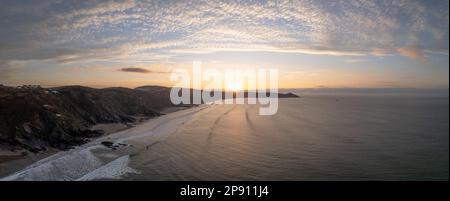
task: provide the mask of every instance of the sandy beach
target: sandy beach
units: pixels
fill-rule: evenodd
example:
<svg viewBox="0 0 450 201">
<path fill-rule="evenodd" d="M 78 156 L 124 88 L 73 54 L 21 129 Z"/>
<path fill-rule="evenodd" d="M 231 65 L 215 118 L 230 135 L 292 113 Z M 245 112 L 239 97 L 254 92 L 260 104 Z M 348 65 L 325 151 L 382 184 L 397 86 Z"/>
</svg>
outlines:
<svg viewBox="0 0 450 201">
<path fill-rule="evenodd" d="M 127 140 L 140 138 L 153 135 L 166 135 L 176 131 L 177 127 L 188 119 L 198 111 L 203 109 L 209 106 L 203 106 L 188 108 L 168 108 L 162 111 L 165 115 L 144 121 L 133 127 L 120 124 L 109 125 L 105 124 L 95 126 L 94 129 L 105 129 L 107 133 L 116 130 L 120 131 L 95 139 L 88 143 L 67 151 L 60 151 L 52 149 L 44 153 L 27 156 L 21 152 L 17 152 L 3 151 L 0 163 L 1 170 L 0 173 L 0 181 L 19 180 L 82 180 L 109 179 L 120 178 L 121 175 L 129 173 L 139 173 L 127 166 L 130 157 L 136 149 L 140 149 L 145 147 L 136 147 L 131 144 L 127 144 Z M 117 150 L 120 147 L 122 152 L 125 148 L 129 154 L 115 155 L 113 150 Z"/>
</svg>

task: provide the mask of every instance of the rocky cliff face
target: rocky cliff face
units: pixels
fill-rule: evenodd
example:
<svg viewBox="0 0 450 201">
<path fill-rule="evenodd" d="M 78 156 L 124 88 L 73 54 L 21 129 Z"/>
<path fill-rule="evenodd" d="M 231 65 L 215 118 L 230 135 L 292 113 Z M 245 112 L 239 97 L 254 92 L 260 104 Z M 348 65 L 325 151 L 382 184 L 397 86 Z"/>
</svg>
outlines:
<svg viewBox="0 0 450 201">
<path fill-rule="evenodd" d="M 136 116 L 145 116 L 149 117 L 158 116 L 161 109 L 172 105 L 169 98 L 170 88 L 146 86 L 135 89 L 121 88 L 111 88 L 99 89 L 77 86 L 72 86 L 53 88 L 43 88 L 36 86 L 8 87 L 0 85 L 0 143 L 22 147 L 34 152 L 45 150 L 47 146 L 63 149 L 86 142 L 89 138 L 101 135 L 102 131 L 93 131 L 89 129 L 93 124 L 102 123 L 133 122 Z"/>
</svg>

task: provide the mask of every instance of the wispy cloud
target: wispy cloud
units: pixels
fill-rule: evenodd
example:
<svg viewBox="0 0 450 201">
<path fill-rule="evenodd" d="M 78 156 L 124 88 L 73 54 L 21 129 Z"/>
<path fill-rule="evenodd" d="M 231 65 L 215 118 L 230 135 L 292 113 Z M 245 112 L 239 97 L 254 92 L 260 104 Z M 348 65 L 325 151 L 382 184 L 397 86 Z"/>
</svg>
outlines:
<svg viewBox="0 0 450 201">
<path fill-rule="evenodd" d="M 402 55 L 413 59 L 417 59 L 423 61 L 425 61 L 425 57 L 423 53 L 420 49 L 415 48 L 411 48 L 403 47 L 404 48 L 399 48 L 397 49 L 398 53 Z"/>
<path fill-rule="evenodd" d="M 124 72 L 142 73 L 151 73 L 153 72 L 149 70 L 144 68 L 134 67 L 126 67 L 128 68 L 123 68 L 119 69 L 119 71 Z"/>
<path fill-rule="evenodd" d="M 5 79 L 9 77 L 12 71 L 12 69 L 9 64 L 8 62 L 4 61 L 0 61 L 0 79 Z"/>
<path fill-rule="evenodd" d="M 126 68 L 121 68 L 117 71 L 126 72 L 139 73 L 143 73 L 146 74 L 151 73 L 169 73 L 165 71 L 160 71 L 150 70 L 146 68 L 138 67 L 124 67 Z"/>
<path fill-rule="evenodd" d="M 383 56 L 399 53 L 410 58 L 421 59 L 427 54 L 435 52 L 448 52 L 449 32 L 448 1 L 407 1 L 403 0 L 381 1 L 354 0 L 329 2 L 320 0 L 278 1 L 140 1 L 136 0 L 100 1 L 65 1 L 50 0 L 24 4 L 18 1 L 0 1 L 0 19 L 10 19 L 0 21 L 0 60 L 51 59 L 64 62 L 91 59 L 116 58 L 126 59 L 138 54 L 150 59 L 154 57 L 169 57 L 175 53 L 201 54 L 219 51 L 258 51 L 340 56 L 345 55 L 357 56 L 366 55 Z M 415 52 L 403 47 L 418 47 Z"/>
<path fill-rule="evenodd" d="M 344 60 L 344 62 L 349 63 L 362 63 L 367 61 L 368 60 L 360 59 L 348 59 Z"/>
</svg>

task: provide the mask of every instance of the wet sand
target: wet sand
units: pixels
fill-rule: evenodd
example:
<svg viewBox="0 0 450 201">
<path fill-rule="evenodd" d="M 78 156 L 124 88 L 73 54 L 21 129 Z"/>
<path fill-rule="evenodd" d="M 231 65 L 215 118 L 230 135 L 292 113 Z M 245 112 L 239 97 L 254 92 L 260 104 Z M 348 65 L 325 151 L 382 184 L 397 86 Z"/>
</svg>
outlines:
<svg viewBox="0 0 450 201">
<path fill-rule="evenodd" d="M 73 150 L 64 151 L 58 150 L 59 149 L 49 148 L 47 151 L 38 153 L 33 153 L 26 150 L 22 149 L 11 151 L 9 147 L 5 146 L 0 147 L 0 178 L 12 174 L 25 168 L 39 161 L 52 156 L 56 154 L 62 154 L 67 153 Z M 109 135 L 123 131 L 125 131 L 137 126 L 148 123 L 150 121 L 154 120 L 155 118 L 136 116 L 136 122 L 132 123 L 121 123 L 99 124 L 93 126 L 90 130 L 100 130 L 104 131 L 104 135 L 96 139 L 92 139 L 92 141 L 97 141 L 106 137 L 108 138 Z M 168 107 L 161 111 L 161 114 L 165 115 L 179 111 L 191 108 L 191 106 L 187 107 Z"/>
<path fill-rule="evenodd" d="M 7 165 L 11 167 L 8 171 L 3 171 L 1 180 L 5 181 L 12 180 L 87 180 L 110 179 L 116 179 L 128 173 L 139 173 L 128 166 L 128 162 L 131 157 L 140 150 L 147 148 L 146 146 L 141 147 L 136 145 L 128 144 L 127 141 L 142 138 L 148 136 L 153 136 L 164 135 L 175 132 L 178 126 L 190 119 L 191 116 L 208 106 L 204 105 L 202 106 L 194 107 L 178 111 L 149 120 L 144 122 L 138 126 L 98 138 L 88 143 L 71 150 L 59 152 L 50 156 L 42 155 L 38 159 L 37 157 L 21 163 L 16 162 L 14 165 L 22 166 L 25 164 L 30 164 L 21 170 L 17 166 L 13 168 L 11 163 Z M 105 146 L 105 142 L 108 142 L 115 146 Z M 120 147 L 120 151 L 116 151 L 116 147 Z"/>
</svg>

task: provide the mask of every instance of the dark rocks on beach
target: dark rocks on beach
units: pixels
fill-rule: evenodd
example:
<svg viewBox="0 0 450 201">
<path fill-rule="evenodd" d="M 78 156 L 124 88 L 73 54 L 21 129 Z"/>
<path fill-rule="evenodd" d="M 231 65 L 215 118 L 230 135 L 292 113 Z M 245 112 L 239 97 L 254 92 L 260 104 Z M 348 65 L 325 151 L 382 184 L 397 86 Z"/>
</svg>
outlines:
<svg viewBox="0 0 450 201">
<path fill-rule="evenodd" d="M 106 147 L 110 148 L 115 144 L 112 142 L 108 141 L 104 141 L 100 143 Z"/>
<path fill-rule="evenodd" d="M 115 143 L 108 141 L 103 141 L 100 143 L 104 146 L 113 150 L 118 150 L 116 149 L 122 146 L 128 146 L 128 144 L 120 143 L 115 144 Z"/>
</svg>

